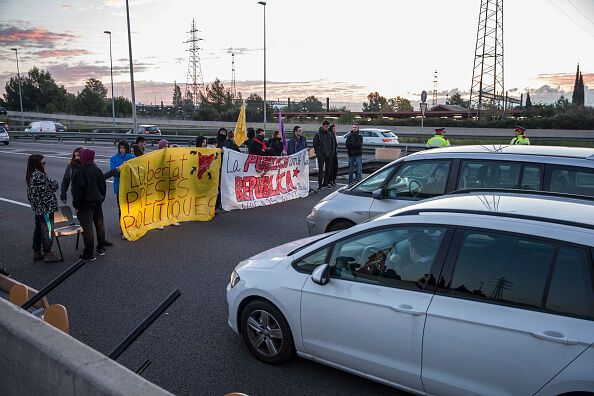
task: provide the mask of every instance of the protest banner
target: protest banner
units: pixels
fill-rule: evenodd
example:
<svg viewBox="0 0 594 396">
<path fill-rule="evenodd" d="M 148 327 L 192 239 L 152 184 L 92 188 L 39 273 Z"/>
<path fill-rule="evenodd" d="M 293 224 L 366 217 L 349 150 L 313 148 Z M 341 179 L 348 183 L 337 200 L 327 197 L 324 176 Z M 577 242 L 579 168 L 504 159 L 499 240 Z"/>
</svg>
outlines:
<svg viewBox="0 0 594 396">
<path fill-rule="evenodd" d="M 121 212 L 120 225 L 124 236 L 131 241 L 139 239 L 149 230 L 179 222 L 192 220 L 205 221 L 211 220 L 214 216 L 218 189 L 222 150 L 210 148 L 167 148 L 148 153 L 124 163 L 120 171 L 119 203 Z"/>
<path fill-rule="evenodd" d="M 221 201 L 224 210 L 246 209 L 274 204 L 298 198 L 307 197 L 309 192 L 309 160 L 306 149 L 291 156 L 268 157 L 244 154 L 231 150 L 224 150 L 223 163 L 221 172 Z"/>
</svg>

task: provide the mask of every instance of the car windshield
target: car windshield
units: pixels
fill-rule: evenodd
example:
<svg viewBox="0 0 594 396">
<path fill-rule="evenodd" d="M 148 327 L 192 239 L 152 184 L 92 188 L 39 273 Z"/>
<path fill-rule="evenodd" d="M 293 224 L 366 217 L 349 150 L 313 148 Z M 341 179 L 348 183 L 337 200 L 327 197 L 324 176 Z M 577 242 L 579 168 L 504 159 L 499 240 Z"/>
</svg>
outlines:
<svg viewBox="0 0 594 396">
<path fill-rule="evenodd" d="M 324 234 L 319 238 L 312 241 L 294 250 L 287 254 L 287 256 L 290 256 L 303 250 L 312 245 L 333 235 L 339 231 L 332 231 L 334 232 L 329 232 Z"/>
<path fill-rule="evenodd" d="M 147 128 L 147 130 L 152 132 L 157 131 L 159 130 L 157 126 L 151 126 Z"/>
<path fill-rule="evenodd" d="M 395 138 L 397 136 L 391 132 L 382 132 L 382 135 L 385 137 L 391 138 Z"/>
</svg>

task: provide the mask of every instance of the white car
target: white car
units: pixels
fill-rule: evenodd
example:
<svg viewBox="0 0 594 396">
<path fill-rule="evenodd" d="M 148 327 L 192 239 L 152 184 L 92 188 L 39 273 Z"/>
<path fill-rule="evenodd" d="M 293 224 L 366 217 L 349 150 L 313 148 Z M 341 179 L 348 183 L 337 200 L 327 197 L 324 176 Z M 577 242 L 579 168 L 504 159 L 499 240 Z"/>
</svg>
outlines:
<svg viewBox="0 0 594 396">
<path fill-rule="evenodd" d="M 1 141 L 4 145 L 8 145 L 9 143 L 9 136 L 8 132 L 5 128 L 1 127 L 0 128 L 0 143 Z"/>
<path fill-rule="evenodd" d="M 386 212 L 410 205 L 418 201 L 458 190 L 484 188 L 540 190 L 594 197 L 594 149 L 588 148 L 533 146 L 460 146 L 422 151 L 399 159 L 386 166 L 354 186 L 333 192 L 320 201 L 305 219 L 310 235 L 344 229 Z"/>
<path fill-rule="evenodd" d="M 248 348 L 258 359 L 271 364 L 283 364 L 294 354 L 417 394 L 458 395 L 557 395 L 569 392 L 594 392 L 594 202 L 550 194 L 465 192 L 424 201 L 337 233 L 319 235 L 277 247 L 243 261 L 235 269 L 227 286 L 228 322 L 232 329 L 243 336 Z"/>
<path fill-rule="evenodd" d="M 399 145 L 398 137 L 390 130 L 385 129 L 367 128 L 362 128 L 359 133 L 363 136 L 363 145 Z M 347 134 L 337 136 L 337 141 L 340 146 L 346 144 L 346 139 L 351 132 L 345 133 Z"/>
<path fill-rule="evenodd" d="M 25 130 L 25 132 L 41 132 L 39 133 L 48 132 L 56 132 L 56 124 L 52 121 L 35 121 L 30 124 Z"/>
</svg>

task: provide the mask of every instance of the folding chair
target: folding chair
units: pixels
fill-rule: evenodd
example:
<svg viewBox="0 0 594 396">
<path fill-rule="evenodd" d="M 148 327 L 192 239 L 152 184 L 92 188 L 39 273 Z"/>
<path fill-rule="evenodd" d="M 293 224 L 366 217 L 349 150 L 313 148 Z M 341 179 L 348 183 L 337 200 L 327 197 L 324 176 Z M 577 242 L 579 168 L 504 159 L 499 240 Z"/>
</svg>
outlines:
<svg viewBox="0 0 594 396">
<path fill-rule="evenodd" d="M 45 322 L 62 331 L 67 334 L 69 333 L 69 323 L 68 316 L 66 308 L 62 305 L 58 304 L 51 304 L 45 312 L 43 318 Z"/>
<path fill-rule="evenodd" d="M 64 261 L 64 259 L 59 239 L 61 237 L 77 234 L 76 249 L 78 250 L 80 235 L 83 229 L 80 225 L 75 222 L 71 209 L 68 205 L 58 206 L 58 211 L 54 213 L 54 228 L 53 233 L 56 238 L 56 240 L 58 247 L 61 261 Z"/>
</svg>

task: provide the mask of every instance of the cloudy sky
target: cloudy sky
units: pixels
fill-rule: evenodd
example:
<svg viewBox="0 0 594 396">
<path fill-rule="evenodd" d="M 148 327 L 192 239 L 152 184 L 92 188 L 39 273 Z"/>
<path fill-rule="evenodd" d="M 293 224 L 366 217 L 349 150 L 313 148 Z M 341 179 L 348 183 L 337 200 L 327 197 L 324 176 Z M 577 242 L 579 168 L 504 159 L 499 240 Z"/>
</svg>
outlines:
<svg viewBox="0 0 594 396">
<path fill-rule="evenodd" d="M 269 0 L 266 9 L 267 37 L 267 90 L 269 99 L 301 100 L 312 93 L 321 99 L 329 97 L 333 105 L 345 105 L 358 111 L 368 92 L 377 91 L 385 97 L 404 96 L 416 102 L 422 90 L 432 91 L 434 69 L 438 70 L 439 103 L 456 90 L 467 96 L 470 88 L 480 0 L 439 1 L 369 0 L 362 2 L 334 0 Z M 188 66 L 188 33 L 193 17 L 200 31 L 200 54 L 204 83 L 210 83 L 217 77 L 227 83 L 231 80 L 231 52 L 235 52 L 237 88 L 246 98 L 252 91 L 262 95 L 263 63 L 263 8 L 254 0 L 220 0 L 211 2 L 191 0 L 130 0 L 130 9 L 137 101 L 143 103 L 170 102 L 174 80 L 184 88 Z M 72 92 L 79 91 L 87 78 L 94 77 L 109 85 L 109 41 L 103 30 L 112 30 L 115 90 L 116 95 L 130 96 L 125 0 L 0 0 L 0 92 L 4 91 L 5 82 L 17 72 L 12 47 L 18 47 L 21 73 L 34 66 L 49 70 L 55 79 Z M 534 101 L 553 102 L 562 94 L 571 96 L 576 65 L 579 61 L 587 87 L 586 103 L 594 104 L 594 0 L 506 0 L 504 9 L 505 69 L 505 87 L 515 94 L 529 90 Z"/>
</svg>

